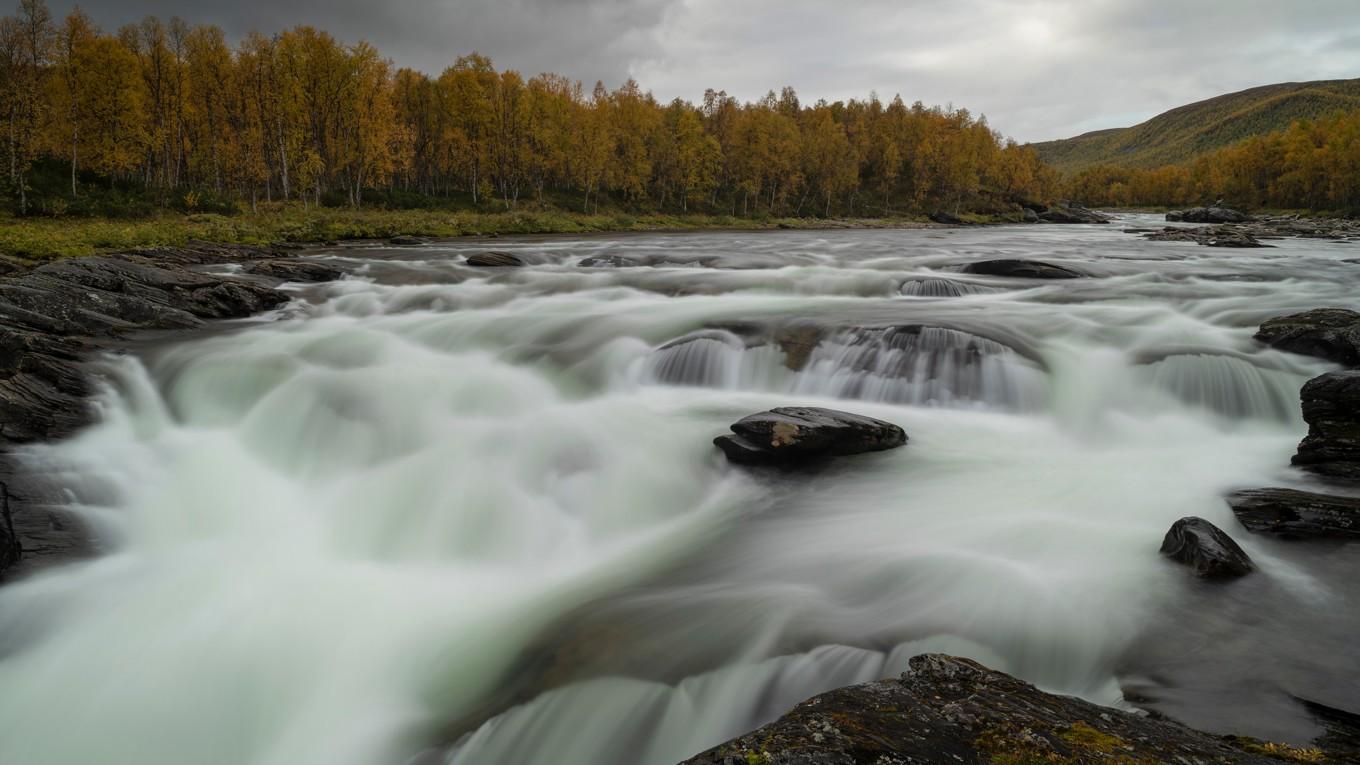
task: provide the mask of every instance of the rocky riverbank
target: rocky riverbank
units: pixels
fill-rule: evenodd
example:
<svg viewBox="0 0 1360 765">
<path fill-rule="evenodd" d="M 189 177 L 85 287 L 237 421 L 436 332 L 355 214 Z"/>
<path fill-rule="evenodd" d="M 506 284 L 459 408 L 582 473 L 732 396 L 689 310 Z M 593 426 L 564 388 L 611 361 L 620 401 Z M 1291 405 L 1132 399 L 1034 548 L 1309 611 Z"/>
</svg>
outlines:
<svg viewBox="0 0 1360 765">
<path fill-rule="evenodd" d="M 1101 707 L 1079 699 L 1049 694 L 1010 676 L 965 659 L 941 655 L 921 655 L 910 660 L 911 669 L 900 677 L 831 691 L 804 702 L 773 723 L 695 756 L 684 765 L 865 765 L 885 763 L 989 763 L 1019 765 L 1031 763 L 1151 765 L 1155 763 L 1237 763 L 1241 765 L 1276 765 L 1280 762 L 1347 762 L 1350 752 L 1325 753 L 1322 749 L 1302 749 L 1240 737 L 1221 737 L 1199 732 L 1163 718 Z"/>
<path fill-rule="evenodd" d="M 57 261 L 26 270 L 17 269 L 0 278 L 0 478 L 6 494 L 0 526 L 0 573 L 85 553 L 88 543 L 77 521 L 60 509 L 60 487 L 45 487 L 19 473 L 9 454 L 15 445 L 64 437 L 89 422 L 92 412 L 88 400 L 94 388 L 87 361 L 142 331 L 192 329 L 213 321 L 248 317 L 279 306 L 291 298 L 276 287 L 283 282 L 320 281 L 337 278 L 341 271 L 325 263 L 295 258 L 292 250 L 199 243 L 183 247 L 163 248 Z M 230 263 L 231 269 L 212 269 Z"/>
<path fill-rule="evenodd" d="M 1304 238 L 1343 242 L 1360 242 L 1360 221 L 1338 218 L 1304 218 L 1296 215 L 1278 216 L 1252 216 L 1237 210 L 1219 207 L 1206 207 L 1168 213 L 1166 218 L 1168 222 L 1209 224 L 1196 227 L 1168 227 L 1157 230 L 1131 230 L 1153 241 L 1190 242 L 1205 246 L 1239 248 L 1270 247 L 1269 241 L 1290 238 Z"/>
</svg>

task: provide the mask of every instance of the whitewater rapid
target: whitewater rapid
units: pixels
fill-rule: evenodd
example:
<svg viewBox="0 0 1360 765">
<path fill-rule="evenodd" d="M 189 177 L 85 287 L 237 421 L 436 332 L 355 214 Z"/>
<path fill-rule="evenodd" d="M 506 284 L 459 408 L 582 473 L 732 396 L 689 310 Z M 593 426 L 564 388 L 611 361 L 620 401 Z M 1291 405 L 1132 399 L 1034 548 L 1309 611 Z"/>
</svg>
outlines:
<svg viewBox="0 0 1360 765">
<path fill-rule="evenodd" d="M 22 456 L 36 475 L 62 488 L 100 540 L 101 554 L 0 588 L 0 763 L 78 764 L 672 763 L 762 723 L 818 691 L 900 673 L 910 656 L 929 650 L 965 654 L 1053 690 L 1118 705 L 1129 691 L 1193 724 L 1304 741 L 1312 725 L 1278 701 L 1307 687 L 1335 705 L 1357 707 L 1357 553 L 1333 548 L 1324 555 L 1245 535 L 1219 497 L 1235 487 L 1303 483 L 1287 466 L 1301 432 L 1296 391 L 1327 364 L 1258 347 L 1250 335 L 1265 317 L 1321 306 L 1357 307 L 1344 244 L 1283 240 L 1276 249 L 1237 251 L 1139 240 L 1114 225 L 945 230 L 660 234 L 457 241 L 407 249 L 354 244 L 306 253 L 346 265 L 351 277 L 305 289 L 280 314 L 178 342 L 153 341 L 106 363 L 100 422 L 68 442 L 32 448 Z M 848 459 L 804 475 L 752 475 L 724 464 L 710 440 L 742 415 L 787 403 L 831 406 L 893 421 L 909 432 L 907 448 Z M 1167 527 L 1189 514 L 1227 527 L 1261 566 L 1261 574 L 1211 593 L 1156 553 Z M 1036 257 L 1091 273 L 1092 279 L 1041 283 L 957 274 L 963 262 L 998 257 Z M 489 249 L 511 251 L 529 262 L 523 269 L 471 269 L 464 256 Z M 639 268 L 581 268 L 583 258 L 633 258 Z"/>
</svg>

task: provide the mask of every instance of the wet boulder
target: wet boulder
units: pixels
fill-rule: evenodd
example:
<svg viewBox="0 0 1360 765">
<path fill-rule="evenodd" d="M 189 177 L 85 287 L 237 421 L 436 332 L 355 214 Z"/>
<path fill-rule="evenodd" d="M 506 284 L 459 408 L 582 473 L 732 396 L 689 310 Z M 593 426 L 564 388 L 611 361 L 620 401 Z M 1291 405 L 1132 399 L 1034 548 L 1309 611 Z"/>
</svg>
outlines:
<svg viewBox="0 0 1360 765">
<path fill-rule="evenodd" d="M 1252 533 L 1268 534 L 1284 539 L 1333 539 L 1349 541 L 1360 541 L 1360 498 L 1328 495 L 1286 488 L 1266 488 L 1235 492 L 1227 497 L 1227 501 L 1240 522 Z"/>
<path fill-rule="evenodd" d="M 745 417 L 731 426 L 732 434 L 718 436 L 713 442 L 731 461 L 742 464 L 795 464 L 815 460 L 892 449 L 906 444 L 907 436 L 899 426 L 877 419 L 841 411 L 812 407 L 782 407 Z"/>
<path fill-rule="evenodd" d="M 1194 517 L 1186 517 L 1177 521 L 1166 534 L 1160 549 L 1161 554 L 1177 562 L 1191 567 L 1198 577 L 1208 579 L 1229 579 L 1241 577 L 1253 571 L 1254 566 L 1249 557 L 1226 533 L 1205 519 Z"/>
<path fill-rule="evenodd" d="M 1030 208 L 1027 207 L 1022 209 L 1022 218 L 1025 223 L 1037 223 L 1041 222 L 1039 213 Z"/>
<path fill-rule="evenodd" d="M 411 236 L 404 236 L 394 236 L 388 240 L 388 245 L 399 246 L 420 246 L 428 243 L 429 240 L 423 237 Z"/>
<path fill-rule="evenodd" d="M 1253 220 L 1252 216 L 1236 210 L 1219 206 L 1209 206 L 1207 207 L 1198 207 L 1180 211 L 1171 211 L 1166 214 L 1166 221 L 1171 222 L 1202 223 L 1208 224 L 1237 223 L 1249 222 Z"/>
<path fill-rule="evenodd" d="M 1262 324 L 1255 336 L 1258 341 L 1285 351 L 1322 358 L 1350 367 L 1360 366 L 1360 312 L 1337 308 L 1323 308 L 1270 319 Z"/>
<path fill-rule="evenodd" d="M 994 276 L 1036 279 L 1067 279 L 1084 278 L 1085 274 L 1066 267 L 1035 260 L 1011 259 L 998 259 L 975 262 L 965 265 L 962 270 L 965 273 Z"/>
<path fill-rule="evenodd" d="M 964 658 L 929 653 L 910 659 L 910 670 L 895 678 L 836 689 L 805 701 L 771 723 L 688 759 L 682 765 L 847 765 L 963 763 L 1203 763 L 1247 765 L 1280 765 L 1272 753 L 1296 751 L 1279 745 L 1267 748 L 1254 739 L 1216 735 L 1193 730 L 1165 717 L 1103 707 L 1078 698 L 1046 693 L 1027 683 Z"/>
<path fill-rule="evenodd" d="M 494 251 L 469 255 L 465 263 L 470 266 L 481 267 L 519 267 L 525 265 L 524 261 L 518 256 L 511 253 Z"/>
<path fill-rule="evenodd" d="M 1336 480 L 1351 483 L 1360 483 L 1360 369 L 1325 374 L 1311 380 L 1303 386 L 1301 393 L 1303 418 L 1309 424 L 1309 431 L 1292 460 L 1293 464 L 1307 471 Z"/>
</svg>

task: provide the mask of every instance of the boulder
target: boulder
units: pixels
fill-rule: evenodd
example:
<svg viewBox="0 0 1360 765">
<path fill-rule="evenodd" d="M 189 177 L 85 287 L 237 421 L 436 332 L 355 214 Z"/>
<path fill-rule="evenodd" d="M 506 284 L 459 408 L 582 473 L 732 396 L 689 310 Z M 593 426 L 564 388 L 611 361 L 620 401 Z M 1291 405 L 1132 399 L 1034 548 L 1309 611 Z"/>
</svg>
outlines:
<svg viewBox="0 0 1360 765">
<path fill-rule="evenodd" d="M 1323 308 L 1270 319 L 1261 325 L 1254 338 L 1270 346 L 1294 353 L 1319 357 L 1350 367 L 1360 366 L 1360 312 L 1337 308 Z"/>
<path fill-rule="evenodd" d="M 412 236 L 395 236 L 388 240 L 388 245 L 399 246 L 420 246 L 428 243 L 428 240 L 422 237 Z"/>
<path fill-rule="evenodd" d="M 1328 495 L 1286 488 L 1267 488 L 1239 491 L 1228 496 L 1227 501 L 1240 522 L 1252 533 L 1268 534 L 1289 540 L 1322 538 L 1360 542 L 1360 498 Z"/>
<path fill-rule="evenodd" d="M 295 259 L 272 259 L 253 262 L 246 267 L 247 273 L 280 280 L 286 282 L 322 282 L 338 280 L 343 274 L 343 270 L 338 267 L 322 261 Z"/>
<path fill-rule="evenodd" d="M 524 261 L 519 256 L 506 252 L 493 251 L 474 254 L 467 257 L 466 264 L 470 266 L 481 267 L 519 267 L 524 265 Z"/>
<path fill-rule="evenodd" d="M 1239 211 L 1218 206 L 1209 206 L 1207 207 L 1198 207 L 1180 211 L 1174 211 L 1166 213 L 1166 220 L 1170 222 L 1204 223 L 1208 224 L 1231 223 L 1242 223 L 1252 221 L 1253 217 Z"/>
<path fill-rule="evenodd" d="M 996 276 L 1036 279 L 1068 279 L 1083 278 L 1085 274 L 1072 269 L 1040 261 L 1016 259 L 999 259 L 969 263 L 962 268 L 963 273 Z"/>
<path fill-rule="evenodd" d="M 1301 392 L 1303 417 L 1309 426 L 1309 431 L 1292 460 L 1293 464 L 1313 473 L 1343 482 L 1360 483 L 1360 369 L 1329 373 L 1315 378 L 1304 385 Z"/>
<path fill-rule="evenodd" d="M 1037 217 L 1041 223 L 1058 224 L 1107 224 L 1111 221 L 1107 216 L 1071 202 L 1067 202 L 1041 212 L 1037 211 Z"/>
<path fill-rule="evenodd" d="M 1286 745 L 1270 744 L 1243 737 L 1226 737 L 1196 731 L 1166 718 L 1103 707 L 1077 698 L 1046 693 L 1027 683 L 964 658 L 929 654 L 911 658 L 909 671 L 897 678 L 841 688 L 807 700 L 770 724 L 719 745 L 686 761 L 682 765 L 832 765 L 1022 763 L 1186 763 L 1254 765 L 1279 765 L 1282 757 L 1302 752 Z"/>
<path fill-rule="evenodd" d="M 1037 223 L 1041 222 L 1038 212 L 1033 209 L 1027 207 L 1022 209 L 1022 217 L 1025 223 Z"/>
<path fill-rule="evenodd" d="M 713 442 L 733 462 L 744 464 L 794 464 L 820 459 L 891 449 L 905 445 L 907 438 L 905 432 L 897 425 L 865 416 L 834 410 L 812 407 L 782 407 L 744 417 L 730 427 L 734 434 L 718 436 Z"/>
<path fill-rule="evenodd" d="M 944 225 L 964 225 L 965 221 L 953 214 L 943 211 L 939 211 L 928 214 L 928 218 L 933 222 Z"/>
<path fill-rule="evenodd" d="M 1194 517 L 1186 517 L 1177 521 L 1166 534 L 1160 549 L 1161 554 L 1177 562 L 1190 566 L 1198 577 L 1218 580 L 1237 578 L 1254 571 L 1254 566 L 1249 557 L 1226 533 L 1205 519 Z"/>
</svg>

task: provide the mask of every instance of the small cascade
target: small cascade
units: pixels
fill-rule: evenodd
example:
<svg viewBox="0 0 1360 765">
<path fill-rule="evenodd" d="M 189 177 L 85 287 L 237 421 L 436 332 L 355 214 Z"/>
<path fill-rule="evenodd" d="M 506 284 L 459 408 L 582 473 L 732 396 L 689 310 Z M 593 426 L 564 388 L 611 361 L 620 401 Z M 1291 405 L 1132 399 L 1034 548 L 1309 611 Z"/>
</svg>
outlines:
<svg viewBox="0 0 1360 765">
<path fill-rule="evenodd" d="M 1276 370 L 1263 369 L 1242 358 L 1219 354 L 1195 353 L 1171 355 L 1143 367 L 1142 373 L 1153 385 L 1191 405 L 1201 406 L 1222 415 L 1234 418 L 1249 418 L 1291 422 L 1298 418 L 1297 405 L 1299 382 L 1296 375 Z"/>
<path fill-rule="evenodd" d="M 782 352 L 770 345 L 747 346 L 747 342 L 734 333 L 724 330 L 705 330 L 688 335 L 659 347 L 647 362 L 643 378 L 650 382 L 665 384 L 726 389 L 775 389 L 791 374 L 783 367 Z"/>
<path fill-rule="evenodd" d="M 922 278 L 905 281 L 901 286 L 900 291 L 903 296 L 926 298 L 950 298 L 994 292 L 993 288 L 959 281 L 937 278 Z"/>
<path fill-rule="evenodd" d="M 733 332 L 706 329 L 659 347 L 647 362 L 644 380 L 656 383 L 740 390 L 780 392 L 889 403 L 937 406 L 984 404 L 1010 410 L 1034 411 L 1043 407 L 1047 399 L 1046 375 L 1039 366 L 1002 343 L 955 329 L 911 324 L 899 327 L 846 329 L 817 343 L 800 372 L 788 370 L 786 353 L 772 343 L 749 344 Z"/>
</svg>

